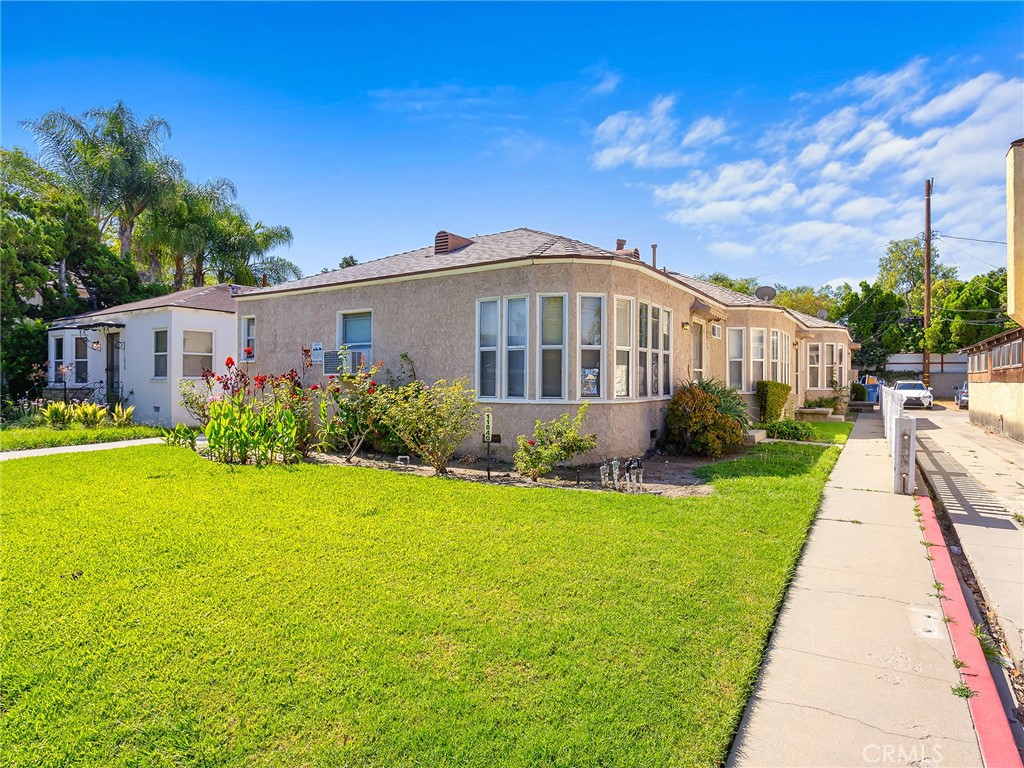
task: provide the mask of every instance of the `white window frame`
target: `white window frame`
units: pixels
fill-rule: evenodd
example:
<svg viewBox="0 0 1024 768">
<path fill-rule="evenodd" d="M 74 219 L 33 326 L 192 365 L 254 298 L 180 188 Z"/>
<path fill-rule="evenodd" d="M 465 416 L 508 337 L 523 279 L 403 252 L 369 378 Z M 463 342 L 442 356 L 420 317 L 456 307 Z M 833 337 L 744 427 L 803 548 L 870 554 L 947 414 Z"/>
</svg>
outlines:
<svg viewBox="0 0 1024 768">
<path fill-rule="evenodd" d="M 256 358 L 256 320 L 255 316 L 242 316 L 242 343 L 239 356 L 242 361 L 247 362 L 253 362 Z M 244 353 L 246 348 L 252 348 L 253 354 L 248 356 Z M 248 333 L 249 329 L 248 325 L 251 320 L 252 324 L 252 335 Z"/>
<path fill-rule="evenodd" d="M 769 379 L 777 382 L 781 382 L 781 332 L 777 329 L 769 329 L 769 348 L 768 352 L 769 364 Z"/>
<path fill-rule="evenodd" d="M 153 358 L 152 379 L 158 381 L 164 381 L 169 377 L 170 369 L 170 334 L 168 328 L 152 328 Z M 161 353 L 157 351 L 156 342 L 156 335 L 163 332 L 165 340 L 165 351 Z M 156 359 L 162 356 L 164 358 L 165 376 L 160 376 L 156 375 Z"/>
<path fill-rule="evenodd" d="M 74 367 L 73 372 L 74 384 L 89 384 L 89 373 L 88 354 L 89 346 L 88 341 L 85 336 L 75 336 L 73 343 Z M 84 373 L 80 378 L 79 373 L 79 363 L 83 364 L 83 369 Z M 83 351 L 84 357 L 79 357 L 79 346 Z"/>
<path fill-rule="evenodd" d="M 823 370 L 823 351 L 821 342 L 809 342 L 807 347 L 808 383 L 807 389 L 821 389 Z M 817 352 L 817 364 L 812 364 L 812 351 Z"/>
<path fill-rule="evenodd" d="M 743 327 L 726 327 L 726 385 L 742 392 L 747 392 L 747 361 L 746 357 L 747 343 L 747 329 Z M 739 346 L 739 358 L 733 357 L 732 342 L 729 335 L 734 331 L 738 331 L 740 335 Z M 732 362 L 740 362 L 740 380 L 738 387 L 731 380 Z"/>
<path fill-rule="evenodd" d="M 791 386 L 792 382 L 792 374 L 791 367 L 793 351 L 792 350 L 792 341 L 789 333 L 782 331 L 780 334 L 780 370 L 781 382 Z"/>
<path fill-rule="evenodd" d="M 612 386 L 609 394 L 612 398 L 620 400 L 637 400 L 637 368 L 636 343 L 638 314 L 636 297 L 613 295 L 613 318 L 614 338 L 611 339 L 614 358 L 611 365 L 612 373 Z M 627 393 L 619 396 L 616 391 L 617 378 L 615 373 L 618 363 L 618 356 L 620 352 L 627 352 L 629 361 L 626 381 Z M 627 345 L 620 345 L 618 336 L 619 302 L 627 302 L 629 307 Z"/>
<path fill-rule="evenodd" d="M 837 371 L 837 379 L 840 388 L 846 387 L 846 345 L 842 343 L 837 345 L 837 357 L 836 361 Z"/>
<path fill-rule="evenodd" d="M 648 359 L 647 363 L 648 367 L 647 375 L 648 381 L 648 399 L 659 399 L 663 398 L 661 376 L 661 359 L 662 331 L 664 319 L 664 308 L 650 301 L 649 306 L 648 335 Z M 655 347 L 654 318 L 655 309 L 658 313 L 658 322 L 657 345 Z M 658 370 L 657 382 L 658 394 L 654 393 L 655 376 L 653 375 L 656 359 Z"/>
<path fill-rule="evenodd" d="M 64 365 L 66 344 L 65 343 L 65 338 L 63 335 L 53 336 L 52 369 L 51 382 L 57 383 L 63 381 L 64 377 L 59 375 L 59 368 Z M 60 346 L 60 355 L 58 356 L 57 351 L 58 343 Z"/>
<path fill-rule="evenodd" d="M 836 377 L 836 344 L 833 342 L 828 342 L 823 345 L 824 358 L 822 362 L 824 374 L 822 385 L 822 389 L 831 389 L 833 385 L 833 380 L 839 381 Z M 828 374 L 831 368 L 831 375 Z M 830 356 L 832 362 L 829 363 Z"/>
<path fill-rule="evenodd" d="M 493 296 L 476 299 L 475 327 L 476 337 L 475 349 L 476 347 L 475 367 L 476 371 L 475 384 L 478 399 L 485 401 L 499 400 L 502 390 L 502 375 L 501 344 L 503 329 L 501 309 L 502 305 L 501 297 Z M 482 305 L 491 303 L 495 304 L 497 326 L 495 337 L 495 346 L 481 347 L 481 309 Z M 495 352 L 495 370 L 494 395 L 482 395 L 482 376 L 481 352 Z"/>
<path fill-rule="evenodd" d="M 711 337 L 714 339 L 722 339 L 722 323 L 711 323 Z"/>
<path fill-rule="evenodd" d="M 577 294 L 576 349 L 577 353 L 576 370 L 576 392 L 579 400 L 603 400 L 608 399 L 607 386 L 607 368 L 606 364 L 607 352 L 607 294 L 582 292 Z M 601 300 L 601 317 L 600 344 L 583 346 L 582 337 L 582 306 L 584 298 L 596 298 Z M 599 351 L 599 366 L 598 395 L 584 395 L 582 382 L 583 356 L 584 351 Z"/>
<path fill-rule="evenodd" d="M 672 367 L 672 361 L 674 354 L 674 330 L 672 325 L 674 313 L 672 309 L 667 307 L 661 307 L 662 344 L 661 355 L 661 369 L 662 377 L 661 398 L 671 398 L 674 387 Z M 668 336 L 666 349 L 666 335 Z"/>
<path fill-rule="evenodd" d="M 749 337 L 750 364 L 749 377 L 749 391 L 753 391 L 757 381 L 766 380 L 768 371 L 767 364 L 767 356 L 769 348 L 767 327 L 751 327 Z M 754 357 L 754 338 L 756 333 L 761 333 L 761 354 L 760 358 Z M 755 374 L 754 367 L 758 362 L 761 366 L 761 374 L 759 379 Z"/>
<path fill-rule="evenodd" d="M 361 309 L 339 310 L 336 317 L 336 349 L 340 349 L 342 345 L 349 346 L 345 341 L 344 334 L 344 318 L 350 315 L 369 314 L 370 318 L 370 342 L 369 347 L 366 351 L 366 357 L 369 366 L 373 361 L 374 331 L 374 323 L 373 310 L 370 308 L 359 308 Z M 350 357 L 346 362 L 348 373 L 353 371 L 352 365 L 353 361 Z M 360 348 L 367 345 L 359 344 Z"/>
<path fill-rule="evenodd" d="M 704 343 L 706 334 L 706 325 L 703 321 L 693 320 L 692 322 L 690 338 L 691 354 L 691 377 L 694 381 L 703 380 L 706 371 L 707 359 L 707 349 Z M 693 357 L 693 331 L 699 327 L 701 342 L 701 368 L 696 368 L 696 361 Z"/>
<path fill-rule="evenodd" d="M 636 363 L 636 399 L 647 399 L 651 397 L 650 367 L 651 327 L 651 310 L 652 306 L 649 300 L 638 300 L 637 307 L 637 320 L 634 333 L 637 352 Z M 641 345 L 639 336 L 641 327 L 641 314 L 645 315 L 647 335 L 645 343 Z M 645 392 L 640 392 L 640 373 L 643 369 L 643 379 L 645 386 Z M 642 354 L 643 362 L 642 367 L 640 360 Z"/>
<path fill-rule="evenodd" d="M 537 329 L 537 370 L 535 375 L 537 400 L 552 402 L 568 401 L 568 376 L 569 368 L 568 341 L 568 324 L 569 294 L 562 292 L 553 293 L 538 293 L 536 305 Z M 543 340 L 543 299 L 558 297 L 563 298 L 562 329 L 562 342 L 560 346 L 552 345 L 544 345 Z M 543 396 L 543 353 L 545 349 L 560 349 L 562 353 L 562 369 L 561 396 L 557 398 Z"/>
<path fill-rule="evenodd" d="M 499 317 L 501 352 L 501 363 L 504 367 L 505 374 L 500 380 L 502 385 L 498 391 L 506 399 L 516 402 L 529 400 L 530 393 L 529 376 L 530 323 L 529 294 L 503 296 Z M 509 301 L 523 300 L 526 323 L 524 345 L 511 345 L 508 341 L 509 334 L 508 311 Z M 524 360 L 523 387 L 523 396 L 514 396 L 509 394 L 509 376 L 508 355 L 509 351 L 522 351 Z"/>
<path fill-rule="evenodd" d="M 202 375 L 192 376 L 185 375 L 185 357 L 206 357 L 205 353 L 185 352 L 185 345 L 184 338 L 186 333 L 198 333 L 209 334 L 211 341 L 210 345 L 211 351 L 209 355 L 211 364 L 208 370 L 214 370 L 216 365 L 216 335 L 214 331 L 206 329 L 183 328 L 181 334 L 181 340 L 182 378 L 189 379 L 200 379 Z"/>
</svg>

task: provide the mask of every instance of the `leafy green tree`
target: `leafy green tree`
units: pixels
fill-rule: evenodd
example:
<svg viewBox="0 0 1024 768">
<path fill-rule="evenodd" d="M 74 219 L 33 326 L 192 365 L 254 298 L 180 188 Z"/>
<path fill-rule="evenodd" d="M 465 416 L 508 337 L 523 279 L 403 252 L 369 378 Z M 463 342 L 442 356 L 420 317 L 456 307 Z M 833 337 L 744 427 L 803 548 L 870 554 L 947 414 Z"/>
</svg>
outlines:
<svg viewBox="0 0 1024 768">
<path fill-rule="evenodd" d="M 925 333 L 929 349 L 934 352 L 951 353 L 989 337 L 1015 325 L 1006 315 L 1007 297 L 1007 274 L 1005 268 L 1000 268 L 983 275 L 976 276 L 965 282 L 956 281 L 943 298 L 939 307 L 934 310 L 931 325 Z"/>
<path fill-rule="evenodd" d="M 79 117 L 62 110 L 51 111 L 38 120 L 23 121 L 21 125 L 34 134 L 41 148 L 44 162 L 64 177 L 86 202 L 97 224 L 101 237 L 113 220 L 117 220 L 117 235 L 122 259 L 130 258 L 135 223 L 140 215 L 157 203 L 172 189 L 182 170 L 179 161 L 163 152 L 163 139 L 170 136 L 170 126 L 164 119 L 151 116 L 142 121 L 119 100 L 112 108 L 92 108 Z"/>
<path fill-rule="evenodd" d="M 824 310 L 830 314 L 836 302 L 834 293 L 827 288 L 814 289 L 810 286 L 800 286 L 792 288 L 776 285 L 777 293 L 772 302 L 777 305 L 789 308 L 815 317 L 820 310 Z"/>
<path fill-rule="evenodd" d="M 924 292 L 925 258 L 923 237 L 890 241 L 885 255 L 880 259 L 877 279 L 883 290 L 894 293 L 903 297 L 908 315 L 922 317 L 924 313 Z M 932 308 L 941 303 L 942 297 L 949 288 L 942 283 L 956 278 L 957 267 L 941 264 L 938 251 L 933 239 L 932 248 Z"/>
<path fill-rule="evenodd" d="M 0 352 L 0 387 L 4 401 L 17 399 L 29 392 L 37 384 L 36 375 L 45 371 L 48 345 L 48 326 L 40 320 L 31 320 L 23 319 L 8 326 L 4 331 L 2 352 Z"/>
<path fill-rule="evenodd" d="M 757 279 L 753 277 L 743 278 L 732 278 L 722 272 L 714 272 L 712 273 L 705 273 L 697 275 L 698 278 L 747 295 L 754 295 L 754 292 L 759 285 Z"/>
<path fill-rule="evenodd" d="M 852 358 L 853 365 L 861 370 L 872 371 L 881 369 L 889 354 L 920 349 L 921 329 L 916 319 L 907 318 L 905 302 L 902 297 L 891 291 L 887 291 L 877 282 L 872 285 L 863 280 L 857 290 L 851 290 L 839 299 L 831 317 L 835 321 L 847 326 L 853 338 L 862 344 L 862 348 L 854 351 Z M 902 322 L 909 319 L 914 322 Z"/>
</svg>

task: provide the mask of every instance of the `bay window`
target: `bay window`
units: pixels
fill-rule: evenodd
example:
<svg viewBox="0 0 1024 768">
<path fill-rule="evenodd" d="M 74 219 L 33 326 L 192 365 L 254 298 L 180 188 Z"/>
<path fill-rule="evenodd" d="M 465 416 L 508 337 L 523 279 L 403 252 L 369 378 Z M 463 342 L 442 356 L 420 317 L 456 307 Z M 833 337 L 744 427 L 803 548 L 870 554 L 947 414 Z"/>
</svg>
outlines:
<svg viewBox="0 0 1024 768">
<path fill-rule="evenodd" d="M 820 370 L 821 366 L 821 352 L 819 343 L 810 343 L 808 346 L 808 389 L 815 389 L 820 388 L 821 374 Z"/>
<path fill-rule="evenodd" d="M 579 300 L 579 382 L 579 393 L 581 397 L 599 397 L 603 396 L 602 385 L 603 363 L 603 312 L 604 300 L 603 296 L 580 295 Z"/>
<path fill-rule="evenodd" d="M 761 381 L 765 379 L 765 362 L 766 328 L 751 328 L 751 371 L 750 388 L 753 389 L 756 382 Z"/>
<path fill-rule="evenodd" d="M 822 388 L 830 388 L 836 384 L 836 345 L 833 343 L 825 343 L 824 380 L 822 383 Z"/>
<path fill-rule="evenodd" d="M 772 381 L 780 381 L 780 332 L 777 330 L 770 330 L 770 377 Z"/>
<path fill-rule="evenodd" d="M 632 394 L 632 343 L 633 335 L 632 331 L 633 303 L 632 299 L 615 298 L 615 354 L 614 377 L 614 396 L 618 398 L 629 398 Z"/>
</svg>

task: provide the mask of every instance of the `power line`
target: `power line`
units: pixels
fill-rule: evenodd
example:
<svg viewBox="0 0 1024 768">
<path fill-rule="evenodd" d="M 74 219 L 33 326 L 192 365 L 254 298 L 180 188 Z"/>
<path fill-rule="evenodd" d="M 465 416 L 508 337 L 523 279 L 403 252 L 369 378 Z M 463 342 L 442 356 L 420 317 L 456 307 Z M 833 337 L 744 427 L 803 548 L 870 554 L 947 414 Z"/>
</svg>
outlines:
<svg viewBox="0 0 1024 768">
<path fill-rule="evenodd" d="M 1006 241 L 997 241 L 984 239 L 965 237 L 961 237 L 949 235 L 937 235 L 938 237 L 977 242 L 995 244 L 1006 245 Z"/>
<path fill-rule="evenodd" d="M 994 265 L 967 252 L 952 243 L 946 243 L 951 247 L 969 257 L 994 269 L 999 269 L 1003 267 Z M 937 235 L 938 238 L 944 241 L 946 240 L 946 236 L 942 235 Z"/>
</svg>

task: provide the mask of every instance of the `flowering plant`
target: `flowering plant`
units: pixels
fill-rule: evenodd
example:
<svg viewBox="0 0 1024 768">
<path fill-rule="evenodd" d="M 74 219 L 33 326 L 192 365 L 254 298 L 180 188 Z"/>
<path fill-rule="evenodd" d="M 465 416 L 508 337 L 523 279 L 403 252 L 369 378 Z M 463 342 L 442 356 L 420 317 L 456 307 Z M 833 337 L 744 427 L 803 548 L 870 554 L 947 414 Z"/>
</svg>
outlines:
<svg viewBox="0 0 1024 768">
<path fill-rule="evenodd" d="M 590 403 L 584 402 L 578 410 L 576 416 L 571 419 L 567 413 L 554 420 L 548 422 L 536 421 L 533 437 L 529 439 L 522 435 L 517 436 L 518 449 L 513 458 L 515 469 L 535 481 L 541 476 L 548 474 L 558 462 L 566 461 L 574 456 L 593 450 L 596 446 L 596 438 L 593 434 L 584 435 L 580 433 Z"/>
<path fill-rule="evenodd" d="M 320 427 L 317 434 L 319 439 L 318 448 L 323 451 L 342 448 L 347 452 L 346 461 L 352 460 L 367 438 L 379 424 L 380 418 L 377 393 L 378 387 L 376 376 L 383 363 L 379 361 L 368 366 L 361 364 L 355 373 L 342 372 L 328 377 L 328 382 L 318 393 L 318 403 Z M 340 369 L 344 372 L 347 355 L 346 347 L 339 349 Z"/>
</svg>

